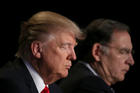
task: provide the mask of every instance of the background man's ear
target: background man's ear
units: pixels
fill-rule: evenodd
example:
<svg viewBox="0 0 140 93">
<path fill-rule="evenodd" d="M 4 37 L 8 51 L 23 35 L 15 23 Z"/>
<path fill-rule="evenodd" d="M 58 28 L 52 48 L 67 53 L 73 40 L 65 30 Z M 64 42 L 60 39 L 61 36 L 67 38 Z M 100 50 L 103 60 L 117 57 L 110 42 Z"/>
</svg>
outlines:
<svg viewBox="0 0 140 93">
<path fill-rule="evenodd" d="M 41 49 L 42 51 L 41 46 L 41 42 L 37 41 L 33 41 L 31 44 L 31 48 L 33 56 L 39 59 L 40 57 L 41 59 Z"/>
<path fill-rule="evenodd" d="M 97 43 L 95 43 L 92 48 L 92 56 L 94 57 L 95 61 L 98 61 L 96 62 L 100 61 L 100 57 L 101 51 L 100 52 L 101 44 Z"/>
</svg>

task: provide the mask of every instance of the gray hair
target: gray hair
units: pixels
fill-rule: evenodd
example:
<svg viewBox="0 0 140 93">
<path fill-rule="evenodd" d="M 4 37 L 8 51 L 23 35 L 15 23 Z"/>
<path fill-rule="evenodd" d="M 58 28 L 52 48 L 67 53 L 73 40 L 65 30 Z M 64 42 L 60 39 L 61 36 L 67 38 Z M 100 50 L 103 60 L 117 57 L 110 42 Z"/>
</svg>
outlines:
<svg viewBox="0 0 140 93">
<path fill-rule="evenodd" d="M 87 36 L 85 40 L 80 44 L 82 45 L 79 45 L 77 49 L 78 49 L 79 53 L 77 51 L 77 54 L 80 54 L 76 56 L 80 58 L 80 60 L 82 60 L 87 62 L 91 62 L 92 59 L 93 63 L 95 61 L 93 56 L 92 55 L 92 51 L 91 51 L 94 44 L 96 43 L 100 43 L 101 45 L 105 45 L 111 42 L 112 38 L 112 35 L 115 31 L 120 32 L 128 32 L 129 34 L 130 30 L 129 26 L 126 25 L 126 24 L 113 20 L 108 19 L 104 19 L 100 18 L 102 19 L 97 19 L 92 21 L 86 28 L 84 31 L 85 32 Z M 103 50 L 105 50 L 105 47 L 102 47 Z"/>
</svg>

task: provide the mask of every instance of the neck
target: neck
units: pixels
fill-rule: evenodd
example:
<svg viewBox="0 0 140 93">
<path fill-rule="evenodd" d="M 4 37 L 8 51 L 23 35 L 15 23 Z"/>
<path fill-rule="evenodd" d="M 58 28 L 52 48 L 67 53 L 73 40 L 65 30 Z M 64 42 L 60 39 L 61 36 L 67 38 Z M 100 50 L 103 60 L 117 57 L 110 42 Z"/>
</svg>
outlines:
<svg viewBox="0 0 140 93">
<path fill-rule="evenodd" d="M 50 74 L 52 75 L 48 75 L 46 79 L 44 76 L 44 80 L 45 84 L 51 84 L 58 80 L 58 76 L 54 75 Z"/>
<path fill-rule="evenodd" d="M 42 78 L 45 84 L 45 85 L 54 83 L 57 79 L 58 81 L 58 76 L 52 74 L 51 71 L 44 66 L 43 67 L 44 63 L 43 65 L 40 60 L 34 60 L 30 61 L 35 70 L 37 71 Z"/>
<path fill-rule="evenodd" d="M 107 67 L 106 69 L 100 62 L 93 62 L 95 63 L 90 63 L 91 66 L 98 74 L 104 81 L 108 86 L 111 86 L 112 84 L 113 79 L 112 79 L 108 70 L 107 71 Z"/>
</svg>

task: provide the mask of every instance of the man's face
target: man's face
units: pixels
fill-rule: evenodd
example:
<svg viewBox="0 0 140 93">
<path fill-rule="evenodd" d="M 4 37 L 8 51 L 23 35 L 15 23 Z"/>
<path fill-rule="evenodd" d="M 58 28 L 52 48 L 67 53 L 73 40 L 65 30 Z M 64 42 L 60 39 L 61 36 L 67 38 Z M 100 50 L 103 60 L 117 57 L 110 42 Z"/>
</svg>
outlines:
<svg viewBox="0 0 140 93">
<path fill-rule="evenodd" d="M 108 53 L 106 53 L 106 54 L 102 56 L 102 60 L 101 60 L 103 64 L 103 67 L 105 71 L 107 76 L 114 82 L 120 81 L 124 80 L 125 76 L 125 75 L 128 71 L 130 67 L 130 65 L 133 65 L 134 63 L 134 61 L 131 53 L 132 51 L 132 45 L 130 35 L 126 32 L 115 32 L 112 34 L 112 38 L 111 43 L 110 43 L 107 45 L 108 49 Z"/>
<path fill-rule="evenodd" d="M 54 39 L 53 37 L 49 42 L 44 45 L 43 49 L 42 58 L 43 56 L 42 61 L 43 59 L 42 64 L 42 70 L 44 71 L 42 71 L 46 77 L 50 75 L 54 76 L 55 77 L 62 78 L 67 76 L 68 74 L 68 70 L 70 69 L 71 65 L 72 65 L 71 60 L 75 60 L 76 58 L 76 57 L 75 53 L 74 48 L 76 45 L 77 44 L 75 40 L 75 37 L 70 33 L 64 31 L 62 32 L 57 32 L 52 35 L 54 35 Z"/>
</svg>

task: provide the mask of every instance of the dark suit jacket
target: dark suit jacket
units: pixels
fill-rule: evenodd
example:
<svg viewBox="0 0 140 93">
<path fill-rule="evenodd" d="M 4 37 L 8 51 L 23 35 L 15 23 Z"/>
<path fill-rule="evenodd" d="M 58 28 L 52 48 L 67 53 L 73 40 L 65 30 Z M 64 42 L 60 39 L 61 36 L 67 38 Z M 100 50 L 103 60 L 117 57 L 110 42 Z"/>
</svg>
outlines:
<svg viewBox="0 0 140 93">
<path fill-rule="evenodd" d="M 8 64 L 7 64 L 2 68 L 0 70 L 0 93 L 38 93 L 37 89 L 33 80 L 28 70 L 21 59 L 17 59 L 13 62 L 8 62 Z M 61 90 L 59 88 L 56 84 L 53 84 L 49 85 L 49 87 L 50 93 L 61 93 Z"/>
<path fill-rule="evenodd" d="M 114 93 L 111 90 L 111 89 L 101 78 L 96 76 L 84 65 L 80 63 L 78 63 L 74 65 L 71 69 L 69 73 L 68 77 L 61 81 L 60 84 L 59 84 L 62 89 L 64 93 Z"/>
</svg>

